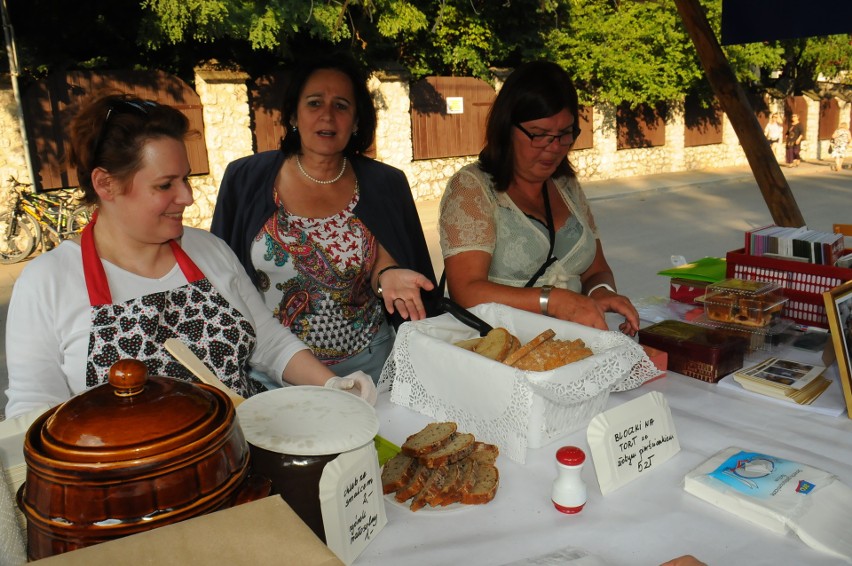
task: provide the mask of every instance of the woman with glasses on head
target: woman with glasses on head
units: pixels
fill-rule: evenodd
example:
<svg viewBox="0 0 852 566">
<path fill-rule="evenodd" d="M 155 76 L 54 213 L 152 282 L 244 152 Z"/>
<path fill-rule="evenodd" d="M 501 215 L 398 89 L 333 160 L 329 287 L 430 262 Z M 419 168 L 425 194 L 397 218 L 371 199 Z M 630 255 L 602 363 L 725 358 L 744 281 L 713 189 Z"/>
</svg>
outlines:
<svg viewBox="0 0 852 566">
<path fill-rule="evenodd" d="M 246 397 L 259 391 L 248 375 L 248 365 L 259 368 L 277 381 L 351 389 L 374 401 L 375 388 L 366 373 L 340 379 L 316 359 L 302 342 L 274 320 L 234 254 L 222 241 L 205 231 L 183 227 L 183 211 L 193 203 L 189 162 L 184 141 L 188 133 L 188 119 L 176 109 L 149 101 L 118 95 L 104 95 L 87 102 L 72 121 L 70 131 L 70 162 L 75 165 L 86 203 L 97 209 L 78 241 L 69 240 L 31 262 L 16 281 L 8 311 L 6 353 L 9 376 L 7 417 L 60 404 L 71 396 L 107 381 L 111 365 L 127 357 L 145 362 L 150 374 L 192 380 L 191 374 L 164 349 L 164 341 L 174 337 L 188 345 L 229 388 Z"/>
<path fill-rule="evenodd" d="M 569 150 L 579 134 L 577 93 L 568 74 L 555 63 L 540 61 L 523 64 L 510 75 L 494 101 L 486 126 L 486 143 L 477 162 L 464 167 L 451 178 L 441 201 L 439 227 L 449 295 L 464 307 L 492 301 L 606 330 L 605 312 L 617 312 L 626 318 L 619 328 L 631 336 L 639 329 L 638 313 L 627 298 L 617 293 L 612 271 L 606 261 L 589 206 L 568 159 Z"/>
</svg>

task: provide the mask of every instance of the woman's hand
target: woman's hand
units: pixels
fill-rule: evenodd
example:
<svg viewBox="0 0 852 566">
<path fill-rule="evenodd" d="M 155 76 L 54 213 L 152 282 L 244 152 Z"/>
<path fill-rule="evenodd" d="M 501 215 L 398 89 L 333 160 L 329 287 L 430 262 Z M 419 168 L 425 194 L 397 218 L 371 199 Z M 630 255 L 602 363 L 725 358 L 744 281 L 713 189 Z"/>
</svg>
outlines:
<svg viewBox="0 0 852 566">
<path fill-rule="evenodd" d="M 554 288 L 551 292 L 548 307 L 548 314 L 556 318 L 581 324 L 602 330 L 608 329 L 605 317 L 605 311 L 598 302 L 582 294 L 558 288 Z"/>
<path fill-rule="evenodd" d="M 378 283 L 382 291 L 381 296 L 384 302 L 385 307 L 390 314 L 398 313 L 403 319 L 420 320 L 426 317 L 426 312 L 422 301 L 421 290 L 431 291 L 435 286 L 427 277 L 415 271 L 401 268 L 388 270 L 381 273 Z"/>
<path fill-rule="evenodd" d="M 619 325 L 619 329 L 625 334 L 633 337 L 639 329 L 639 316 L 637 311 L 628 298 L 601 287 L 593 291 L 590 297 L 599 305 L 604 312 L 614 312 L 620 314 L 625 317 L 625 321 Z"/>
</svg>

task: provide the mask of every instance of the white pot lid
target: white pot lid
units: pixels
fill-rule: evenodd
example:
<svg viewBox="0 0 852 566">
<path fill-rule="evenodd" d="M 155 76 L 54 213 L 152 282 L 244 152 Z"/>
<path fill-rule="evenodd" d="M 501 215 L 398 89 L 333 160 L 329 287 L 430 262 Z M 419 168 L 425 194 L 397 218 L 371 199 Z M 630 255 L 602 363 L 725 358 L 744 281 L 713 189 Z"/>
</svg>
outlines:
<svg viewBox="0 0 852 566">
<path fill-rule="evenodd" d="M 337 454 L 358 448 L 373 440 L 379 429 L 379 422 L 374 408 L 365 401 L 348 392 L 317 386 L 290 386 L 261 393 L 251 397 L 237 407 L 239 422 L 247 441 L 255 446 L 281 454 L 311 456 Z"/>
</svg>

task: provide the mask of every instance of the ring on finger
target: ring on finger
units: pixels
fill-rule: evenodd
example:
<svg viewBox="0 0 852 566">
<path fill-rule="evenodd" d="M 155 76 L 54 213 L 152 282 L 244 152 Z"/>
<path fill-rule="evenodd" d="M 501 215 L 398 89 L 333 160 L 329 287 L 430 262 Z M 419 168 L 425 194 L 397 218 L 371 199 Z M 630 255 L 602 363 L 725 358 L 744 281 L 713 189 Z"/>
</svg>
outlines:
<svg viewBox="0 0 852 566">
<path fill-rule="evenodd" d="M 398 297 L 394 299 L 393 300 L 394 303 L 399 300 L 405 302 L 404 298 Z"/>
</svg>

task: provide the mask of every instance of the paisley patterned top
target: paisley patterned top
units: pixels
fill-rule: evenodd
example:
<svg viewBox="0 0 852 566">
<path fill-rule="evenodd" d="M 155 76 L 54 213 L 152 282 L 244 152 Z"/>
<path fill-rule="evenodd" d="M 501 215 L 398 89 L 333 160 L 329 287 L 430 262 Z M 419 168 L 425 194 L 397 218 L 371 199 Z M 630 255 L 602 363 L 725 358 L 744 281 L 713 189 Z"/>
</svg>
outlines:
<svg viewBox="0 0 852 566">
<path fill-rule="evenodd" d="M 347 359 L 366 348 L 376 334 L 383 320 L 382 304 L 370 287 L 370 274 L 378 255 L 378 243 L 375 237 L 352 212 L 360 197 L 357 185 L 353 198 L 343 210 L 327 218 L 306 218 L 290 214 L 275 195 L 277 211 L 265 224 L 253 242 L 251 252 L 252 261 L 259 274 L 264 301 L 278 319 L 311 348 L 316 357 L 329 366 Z"/>
</svg>

